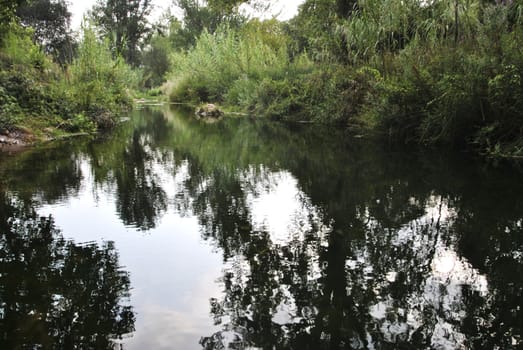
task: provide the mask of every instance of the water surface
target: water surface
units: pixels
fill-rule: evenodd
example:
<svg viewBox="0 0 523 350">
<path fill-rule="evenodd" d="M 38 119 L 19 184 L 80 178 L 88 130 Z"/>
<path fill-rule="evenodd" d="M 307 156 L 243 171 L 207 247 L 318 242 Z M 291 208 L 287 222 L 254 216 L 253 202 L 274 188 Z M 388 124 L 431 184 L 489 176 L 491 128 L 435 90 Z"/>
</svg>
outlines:
<svg viewBox="0 0 523 350">
<path fill-rule="evenodd" d="M 490 164 L 459 154 L 400 151 L 352 138 L 342 132 L 311 126 L 281 124 L 245 118 L 206 123 L 181 110 L 162 108 L 134 111 L 129 121 L 109 135 L 50 144 L 15 155 L 0 154 L 0 348 L 80 348 L 177 349 L 520 349 L 523 324 L 523 176 L 515 164 Z"/>
</svg>

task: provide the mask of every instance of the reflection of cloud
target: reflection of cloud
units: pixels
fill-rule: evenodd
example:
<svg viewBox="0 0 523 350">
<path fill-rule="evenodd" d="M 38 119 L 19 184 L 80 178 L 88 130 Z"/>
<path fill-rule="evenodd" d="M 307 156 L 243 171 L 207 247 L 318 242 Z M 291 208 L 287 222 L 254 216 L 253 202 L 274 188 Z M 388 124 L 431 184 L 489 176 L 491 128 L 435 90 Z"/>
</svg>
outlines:
<svg viewBox="0 0 523 350">
<path fill-rule="evenodd" d="M 296 305 L 296 301 L 293 294 L 291 293 L 289 285 L 280 285 L 280 291 L 282 292 L 283 296 L 282 300 L 278 306 L 276 307 L 276 311 L 272 318 L 273 322 L 280 325 L 286 325 L 292 323 L 299 323 L 303 319 L 298 314 L 298 309 Z"/>
<path fill-rule="evenodd" d="M 477 291 L 484 295 L 488 292 L 488 286 L 486 276 L 482 275 L 475 269 L 464 259 L 459 257 L 456 252 L 452 247 L 446 247 L 438 244 L 432 264 L 432 277 L 436 282 L 450 286 L 470 285 Z"/>
<path fill-rule="evenodd" d="M 190 317 L 185 313 L 170 309 L 167 310 L 160 305 L 143 305 L 143 310 L 138 316 L 140 319 L 137 329 L 139 330 L 132 339 L 129 339 L 126 347 L 134 349 L 200 349 L 198 342 L 201 336 L 209 330 L 208 324 L 209 320 L 208 312 L 200 317 L 197 318 L 192 315 Z M 204 305 L 208 308 L 208 304 Z"/>
<path fill-rule="evenodd" d="M 298 187 L 298 183 L 292 174 L 287 171 L 272 172 L 262 167 L 256 170 L 252 168 L 244 174 L 243 178 L 246 197 L 252 217 L 253 229 L 260 231 L 267 231 L 270 235 L 272 243 L 280 245 L 287 245 L 294 240 L 303 241 L 305 233 L 312 229 L 312 223 L 322 226 L 318 210 L 312 204 L 310 200 Z M 329 229 L 323 227 L 323 232 L 318 232 L 323 235 Z M 261 176 L 256 173 L 260 172 Z"/>
<path fill-rule="evenodd" d="M 421 247 L 432 243 L 429 241 L 420 241 L 420 238 L 428 238 L 428 235 L 424 235 L 420 237 L 419 233 L 422 232 L 423 226 L 428 226 L 442 224 L 452 219 L 456 215 L 453 211 L 443 199 L 441 196 L 430 196 L 424 209 L 426 213 L 415 220 L 403 225 L 393 237 L 392 244 L 400 246 L 410 242 L 419 249 Z M 368 223 L 372 225 L 376 225 L 377 221 L 372 220 Z M 416 200 L 410 199 L 411 204 Z"/>
<path fill-rule="evenodd" d="M 212 325 L 212 321 L 209 315 L 209 296 L 213 293 L 218 293 L 214 274 L 208 274 L 203 276 L 199 276 L 194 286 L 182 286 L 187 289 L 186 293 L 169 308 L 158 299 L 155 303 L 145 302 L 137 306 L 136 332 L 133 338 L 126 340 L 125 349 L 202 349 L 198 342 L 202 336 L 220 328 Z"/>
<path fill-rule="evenodd" d="M 431 275 L 427 278 L 424 290 L 423 299 L 425 303 L 431 305 L 437 312 L 437 322 L 435 326 L 431 341 L 433 346 L 438 349 L 454 349 L 465 348 L 466 336 L 459 331 L 459 326 L 466 316 L 463 291 L 463 286 L 468 286 L 474 291 L 478 292 L 482 295 L 486 295 L 488 291 L 488 285 L 486 276 L 482 275 L 467 262 L 464 258 L 460 258 L 453 247 L 447 247 L 438 242 L 431 266 L 432 270 Z M 421 317 L 417 320 L 420 325 L 423 321 Z"/>
<path fill-rule="evenodd" d="M 78 198 L 71 198 L 66 202 L 51 206 L 47 205 L 40 208 L 40 214 L 47 215 L 52 214 L 58 224 L 64 231 L 64 236 L 79 241 L 98 241 L 103 238 L 115 241 L 120 255 L 120 263 L 130 271 L 132 288 L 131 302 L 136 313 L 135 334 L 118 342 L 126 349 L 202 349 L 198 342 L 202 336 L 217 331 L 209 314 L 209 297 L 221 295 L 223 287 L 216 282 L 221 270 L 221 256 L 212 252 L 212 247 L 202 243 L 198 230 L 198 224 L 195 217 L 180 217 L 177 210 L 166 211 L 160 223 L 146 235 L 138 234 L 124 226 L 114 212 L 115 203 L 114 198 L 116 192 L 107 189 L 96 187 L 89 162 L 84 161 L 81 166 L 87 180 L 83 184 Z M 159 167 L 159 155 L 155 154 L 154 158 L 149 164 L 149 168 L 161 187 L 165 189 L 170 200 L 183 189 L 183 183 L 187 177 L 187 162 L 181 162 L 178 166 L 169 160 L 170 168 Z"/>
<path fill-rule="evenodd" d="M 452 242 L 446 242 L 443 238 L 454 216 L 444 199 L 433 197 L 425 209 L 425 215 L 405 225 L 392 234 L 390 241 L 392 245 L 400 249 L 412 249 L 414 261 L 427 262 L 428 270 L 421 287 L 406 298 L 408 310 L 399 306 L 396 299 L 389 294 L 378 297 L 379 302 L 369 307 L 369 315 L 376 320 L 385 341 L 392 343 L 409 339 L 417 330 L 429 331 L 431 344 L 434 349 L 461 349 L 466 347 L 466 335 L 460 332 L 460 326 L 467 315 L 463 290 L 464 286 L 481 295 L 486 295 L 488 291 L 487 279 L 464 258 L 459 256 Z M 389 288 L 391 292 L 396 286 L 398 276 L 403 270 L 399 261 L 395 269 L 389 270 L 383 277 L 383 289 Z M 346 261 L 346 266 L 350 269 L 364 269 L 370 260 L 360 258 Z M 432 320 L 427 314 L 432 314 Z"/>
</svg>

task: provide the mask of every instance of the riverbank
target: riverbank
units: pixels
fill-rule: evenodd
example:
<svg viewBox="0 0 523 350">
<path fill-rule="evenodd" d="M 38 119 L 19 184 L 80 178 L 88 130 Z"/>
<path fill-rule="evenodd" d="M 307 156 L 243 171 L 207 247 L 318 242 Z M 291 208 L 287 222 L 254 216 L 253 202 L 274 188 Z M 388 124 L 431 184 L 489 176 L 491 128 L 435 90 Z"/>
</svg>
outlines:
<svg viewBox="0 0 523 350">
<path fill-rule="evenodd" d="M 20 128 L 16 128 L 12 131 L 4 130 L 0 130 L 0 152 L 7 153 L 17 153 L 31 147 L 45 143 L 50 142 L 92 135 L 92 133 L 83 132 L 67 133 L 56 133 L 49 129 L 48 128 L 47 133 L 37 135 L 31 131 Z"/>
<path fill-rule="evenodd" d="M 249 21 L 241 26 L 222 25 L 212 32 L 204 30 L 193 45 L 185 50 L 174 49 L 168 53 L 172 63 L 162 90 L 172 102 L 216 103 L 230 109 L 276 120 L 329 124 L 361 134 L 376 133 L 389 142 L 414 146 L 468 150 L 490 157 L 523 157 L 523 54 L 518 43 L 523 42 L 523 7 L 517 2 L 507 5 L 473 1 L 466 4 L 440 2 L 424 5 L 394 1 L 388 2 L 354 2 L 345 12 L 328 2 L 321 6 L 313 6 L 312 2 L 306 1 L 298 16 L 287 23 L 275 21 Z M 456 14 L 451 19 L 448 12 Z"/>
<path fill-rule="evenodd" d="M 25 146 L 32 143 L 34 140 L 34 136 L 31 134 L 26 132 L 21 129 L 12 131 L 6 130 L 0 130 L 0 147 L 5 146 Z"/>
<path fill-rule="evenodd" d="M 134 79 L 136 75 L 121 59 L 113 57 L 105 43 L 98 41 L 93 30 L 88 27 L 83 30 L 82 39 L 77 49 L 78 56 L 68 65 L 60 65 L 52 60 L 31 38 L 31 30 L 12 23 L 8 32 L 1 37 L 0 46 L 0 144 L 6 147 L 21 147 L 51 140 L 88 134 L 114 127 L 122 114 L 132 108 Z"/>
<path fill-rule="evenodd" d="M 110 129 L 120 123 L 130 120 L 126 117 L 119 117 L 118 121 L 114 121 L 115 117 L 110 117 L 101 115 L 94 118 L 100 120 L 104 118 L 111 120 L 106 120 L 104 128 L 90 128 L 85 131 L 75 131 L 75 132 L 64 130 L 63 125 L 63 121 L 57 126 L 48 119 L 41 119 L 37 122 L 31 117 L 25 118 L 21 125 L 13 125 L 0 129 L 0 152 L 17 152 L 36 145 L 49 142 L 93 135 L 102 130 Z M 157 107 L 166 104 L 158 99 L 146 98 L 134 98 L 131 108 L 139 108 Z M 24 121 L 29 124 L 23 126 Z"/>
<path fill-rule="evenodd" d="M 33 144 L 33 139 L 30 134 L 23 133 L 15 131 L 16 132 L 10 132 L 6 130 L 0 130 L 0 153 L 8 153 L 10 154 L 19 152 L 25 150 L 28 146 Z"/>
</svg>

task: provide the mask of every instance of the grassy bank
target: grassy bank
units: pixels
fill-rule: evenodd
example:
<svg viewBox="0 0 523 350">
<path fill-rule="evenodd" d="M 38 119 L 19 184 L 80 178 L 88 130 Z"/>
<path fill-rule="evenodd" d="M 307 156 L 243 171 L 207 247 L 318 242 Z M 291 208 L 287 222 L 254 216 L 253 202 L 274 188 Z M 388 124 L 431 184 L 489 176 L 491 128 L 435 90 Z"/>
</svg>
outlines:
<svg viewBox="0 0 523 350">
<path fill-rule="evenodd" d="M 71 64 L 64 66 L 59 65 L 43 52 L 41 47 L 32 42 L 32 31 L 13 23 L 2 37 L 0 49 L 0 132 L 5 135 L 15 135 L 23 141 L 28 142 L 58 137 L 65 134 L 94 131 L 109 128 L 115 124 L 120 113 L 131 106 L 132 100 L 130 92 L 136 84 L 136 74 L 120 59 L 114 59 L 106 44 L 96 39 L 93 28 L 88 27 L 84 28 L 76 57 Z"/>
<path fill-rule="evenodd" d="M 187 50 L 173 50 L 167 82 L 163 89 L 171 101 L 215 102 L 262 117 L 337 124 L 361 133 L 376 134 L 393 142 L 430 146 L 448 146 L 461 149 L 467 148 L 486 155 L 517 157 L 523 156 L 523 51 L 520 44 L 523 40 L 522 2 L 516 1 L 508 5 L 474 1 L 441 1 L 428 4 L 400 0 L 353 2 L 348 13 L 333 15 L 335 2 L 327 0 L 311 6 L 312 1 L 306 1 L 297 17 L 286 23 L 253 20 L 238 28 L 222 26 L 212 33 L 205 31 L 198 38 L 194 46 Z"/>
<path fill-rule="evenodd" d="M 56 64 L 43 51 L 46 41 L 35 44 L 32 29 L 16 20 L 2 22 L 0 36 L 0 133 L 26 133 L 38 139 L 53 137 L 66 133 L 90 132 L 112 127 L 122 111 L 130 107 L 133 93 L 140 87 L 151 91 L 148 95 L 156 97 L 161 91 L 172 102 L 201 104 L 216 103 L 228 110 L 278 120 L 333 124 L 361 135 L 376 135 L 393 143 L 473 150 L 482 154 L 499 157 L 523 157 L 523 33 L 523 0 L 496 2 L 481 0 L 440 0 L 436 1 L 400 0 L 304 0 L 297 16 L 287 21 L 253 19 L 241 14 L 240 8 L 246 1 L 234 1 L 224 10 L 217 1 L 178 1 L 183 13 L 183 20 L 166 14 L 164 20 L 149 27 L 145 20 L 138 36 L 129 37 L 134 27 L 123 26 L 131 22 L 114 23 L 115 28 L 105 28 L 100 18 L 95 29 L 88 25 L 83 29 L 71 62 Z"/>
</svg>

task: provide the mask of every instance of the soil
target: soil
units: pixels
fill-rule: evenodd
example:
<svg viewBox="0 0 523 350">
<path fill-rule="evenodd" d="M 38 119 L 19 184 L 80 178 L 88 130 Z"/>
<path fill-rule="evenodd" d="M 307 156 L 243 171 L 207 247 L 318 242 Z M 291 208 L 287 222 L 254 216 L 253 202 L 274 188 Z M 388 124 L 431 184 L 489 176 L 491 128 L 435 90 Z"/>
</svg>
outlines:
<svg viewBox="0 0 523 350">
<path fill-rule="evenodd" d="M 22 148 L 31 144 L 35 141 L 34 135 L 27 131 L 19 128 L 17 129 L 5 130 L 0 130 L 0 150 L 10 150 L 15 149 Z"/>
</svg>

